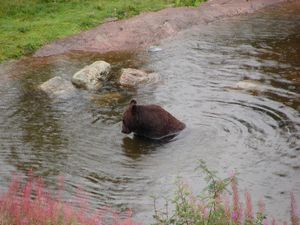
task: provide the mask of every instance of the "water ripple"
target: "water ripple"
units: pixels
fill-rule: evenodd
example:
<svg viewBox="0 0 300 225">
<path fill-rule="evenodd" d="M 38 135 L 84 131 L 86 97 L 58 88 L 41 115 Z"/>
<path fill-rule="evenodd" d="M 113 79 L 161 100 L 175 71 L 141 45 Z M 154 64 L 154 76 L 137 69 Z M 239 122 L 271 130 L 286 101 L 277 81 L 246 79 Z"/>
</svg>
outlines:
<svg viewBox="0 0 300 225">
<path fill-rule="evenodd" d="M 193 28 L 182 33 L 174 38 L 161 43 L 162 51 L 147 55 L 133 55 L 117 53 L 106 56 L 93 54 L 89 55 L 58 56 L 47 63 L 28 64 L 24 63 L 13 70 L 13 74 L 6 74 L 4 81 L 0 83 L 0 150 L 1 186 L 6 186 L 12 171 L 22 172 L 25 176 L 30 167 L 52 185 L 58 176 L 65 177 L 66 196 L 74 196 L 79 188 L 87 193 L 82 198 L 88 200 L 96 208 L 109 204 L 118 207 L 131 207 L 143 220 L 152 216 L 152 201 L 150 196 L 159 193 L 165 196 L 171 197 L 177 175 L 192 180 L 192 184 L 199 190 L 205 185 L 194 178 L 199 174 L 194 170 L 199 159 L 205 160 L 211 168 L 215 169 L 225 176 L 228 171 L 235 169 L 240 173 L 239 181 L 242 189 L 246 188 L 254 194 L 255 202 L 265 195 L 273 197 L 265 199 L 271 210 L 279 216 L 286 217 L 287 213 L 281 209 L 288 205 L 288 193 L 292 190 L 299 197 L 300 163 L 300 82 L 299 78 L 300 64 L 300 17 L 299 8 L 282 7 L 270 11 L 227 20 Z M 121 134 L 121 121 L 123 109 L 131 98 L 136 98 L 138 102 L 159 104 L 186 123 L 187 128 L 171 142 L 156 142 Z M 78 69 L 96 60 L 106 60 L 114 64 L 112 78 L 97 92 L 92 93 L 82 90 L 70 100 L 54 101 L 37 90 L 37 86 L 54 76 L 61 76 L 68 80 Z M 120 67 L 136 67 L 157 72 L 162 76 L 162 82 L 156 85 L 135 89 L 120 88 L 118 81 Z"/>
</svg>

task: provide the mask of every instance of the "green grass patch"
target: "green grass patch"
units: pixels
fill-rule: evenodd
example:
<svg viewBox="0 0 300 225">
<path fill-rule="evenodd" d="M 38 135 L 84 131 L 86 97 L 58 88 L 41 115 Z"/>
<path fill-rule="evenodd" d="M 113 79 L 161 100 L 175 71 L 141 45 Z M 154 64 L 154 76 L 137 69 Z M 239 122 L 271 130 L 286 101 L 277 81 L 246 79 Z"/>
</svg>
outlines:
<svg viewBox="0 0 300 225">
<path fill-rule="evenodd" d="M 109 0 L 2 0 L 0 10 L 0 62 L 13 58 L 18 58 L 23 55 L 31 54 L 43 45 L 56 39 L 79 33 L 80 31 L 92 28 L 102 23 L 107 18 L 112 17 L 121 19 L 130 17 L 146 11 L 156 11 L 167 7 L 178 6 L 197 6 L 201 0 Z"/>
</svg>

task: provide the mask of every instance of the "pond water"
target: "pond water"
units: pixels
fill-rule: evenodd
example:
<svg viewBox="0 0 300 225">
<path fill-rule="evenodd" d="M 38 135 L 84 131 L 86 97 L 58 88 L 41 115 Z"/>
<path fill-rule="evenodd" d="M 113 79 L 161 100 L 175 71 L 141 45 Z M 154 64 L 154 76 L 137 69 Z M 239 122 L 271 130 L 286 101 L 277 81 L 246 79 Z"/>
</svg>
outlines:
<svg viewBox="0 0 300 225">
<path fill-rule="evenodd" d="M 153 213 L 152 195 L 172 197 L 177 177 L 183 177 L 196 190 L 201 190 L 205 184 L 196 168 L 200 159 L 206 161 L 209 168 L 217 170 L 222 178 L 235 169 L 238 173 L 240 191 L 251 191 L 254 202 L 264 198 L 268 211 L 278 218 L 288 218 L 289 208 L 289 193 L 293 191 L 300 205 L 300 4 L 289 4 L 251 15 L 228 19 L 206 25 L 195 27 L 161 43 L 160 47 L 162 51 L 141 54 L 119 53 L 104 55 L 74 53 L 67 55 L 41 59 L 28 59 L 0 66 L 1 77 L 0 90 L 0 185 L 2 190 L 6 188 L 13 172 L 17 172 L 26 177 L 28 170 L 32 169 L 34 173 L 44 178 L 50 187 L 54 187 L 59 176 L 65 177 L 65 199 L 76 193 L 78 188 L 86 192 L 84 196 L 94 208 L 109 205 L 119 208 L 132 208 L 139 221 L 150 221 Z M 153 142 L 121 134 L 121 120 L 123 109 L 133 97 L 141 104 L 153 103 L 159 104 L 186 123 L 187 129 L 169 143 Z M 52 100 L 37 89 L 38 85 L 57 75 L 69 80 L 75 72 L 96 60 L 106 60 L 113 65 L 113 75 L 100 91 L 93 93 L 80 90 L 70 99 Z M 116 84 L 121 67 L 134 67 L 157 72 L 161 75 L 162 79 L 158 84 L 132 89 L 123 88 Z"/>
</svg>

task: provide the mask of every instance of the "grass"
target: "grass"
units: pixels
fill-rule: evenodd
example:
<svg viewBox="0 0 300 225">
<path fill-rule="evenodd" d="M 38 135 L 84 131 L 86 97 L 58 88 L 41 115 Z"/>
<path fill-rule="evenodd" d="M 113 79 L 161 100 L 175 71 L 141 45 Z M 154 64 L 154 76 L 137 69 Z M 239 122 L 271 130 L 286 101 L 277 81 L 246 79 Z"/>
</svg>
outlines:
<svg viewBox="0 0 300 225">
<path fill-rule="evenodd" d="M 17 58 L 23 55 L 31 54 L 43 45 L 57 39 L 78 33 L 83 30 L 89 29 L 102 23 L 107 18 L 114 18 L 121 19 L 130 17 L 146 11 L 156 11 L 166 7 L 177 6 L 197 6 L 201 2 L 197 0 L 109 0 L 2 0 L 0 10 L 0 62 L 8 59 Z"/>
</svg>

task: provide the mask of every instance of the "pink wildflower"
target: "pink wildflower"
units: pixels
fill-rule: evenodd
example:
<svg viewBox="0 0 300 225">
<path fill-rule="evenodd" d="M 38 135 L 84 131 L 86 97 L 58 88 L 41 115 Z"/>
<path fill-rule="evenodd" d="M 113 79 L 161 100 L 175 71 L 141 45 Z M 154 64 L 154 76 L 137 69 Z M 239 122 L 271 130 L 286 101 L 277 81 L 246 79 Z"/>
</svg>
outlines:
<svg viewBox="0 0 300 225">
<path fill-rule="evenodd" d="M 289 194 L 291 195 L 291 221 L 292 225 L 299 225 L 299 219 L 296 213 L 297 209 L 296 201 L 295 197 L 293 193 Z"/>
<path fill-rule="evenodd" d="M 265 212 L 265 202 L 264 204 L 263 200 L 259 200 L 258 204 L 259 212 L 259 213 L 264 214 Z"/>
<path fill-rule="evenodd" d="M 233 221 L 237 221 L 238 217 L 238 213 L 235 211 L 234 211 L 231 216 L 231 217 Z"/>
<path fill-rule="evenodd" d="M 210 210 L 208 208 L 204 208 L 204 216 L 203 214 L 204 218 L 208 218 Z"/>
<path fill-rule="evenodd" d="M 228 196 L 229 195 L 225 195 L 223 202 L 224 202 L 224 210 L 227 217 L 228 218 L 230 218 L 231 211 L 230 208 L 230 202 Z"/>
<path fill-rule="evenodd" d="M 246 192 L 245 196 L 246 202 L 245 215 L 245 219 L 248 223 L 252 224 L 253 222 L 253 210 L 251 201 L 251 197 L 249 192 Z"/>
<path fill-rule="evenodd" d="M 28 219 L 26 218 L 25 218 L 21 221 L 21 225 L 29 225 L 30 224 Z"/>
<path fill-rule="evenodd" d="M 238 192 L 237 183 L 234 179 L 231 184 L 232 185 L 233 197 L 233 212 L 237 213 L 236 214 L 233 220 L 234 223 L 236 224 L 240 224 L 241 215 L 241 211 L 240 211 L 241 209 L 239 200 L 239 196 Z"/>
<path fill-rule="evenodd" d="M 234 179 L 236 175 L 236 171 L 235 170 L 231 170 L 228 174 L 228 176 L 230 179 Z"/>
<path fill-rule="evenodd" d="M 66 224 L 101 225 L 103 220 L 99 215 L 86 213 L 85 208 L 81 208 L 79 204 L 79 209 L 70 204 L 62 202 L 61 199 L 53 198 L 44 188 L 41 180 L 36 180 L 31 177 L 22 188 L 19 181 L 20 180 L 14 177 L 7 192 L 3 194 L 0 194 L 0 224 L 3 218 L 8 224 L 28 225 L 33 224 L 39 225 L 52 224 Z M 132 212 L 129 210 L 122 220 L 119 221 L 118 225 L 132 225 L 137 224 L 132 221 Z"/>
<path fill-rule="evenodd" d="M 276 225 L 276 221 L 273 217 L 272 222 L 272 224 L 270 225 Z"/>
</svg>

